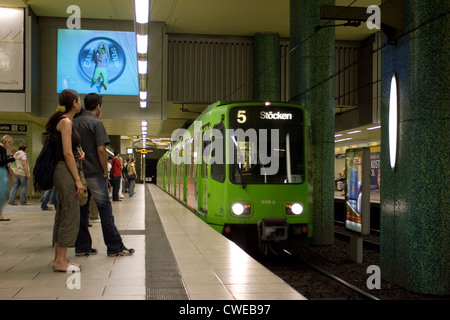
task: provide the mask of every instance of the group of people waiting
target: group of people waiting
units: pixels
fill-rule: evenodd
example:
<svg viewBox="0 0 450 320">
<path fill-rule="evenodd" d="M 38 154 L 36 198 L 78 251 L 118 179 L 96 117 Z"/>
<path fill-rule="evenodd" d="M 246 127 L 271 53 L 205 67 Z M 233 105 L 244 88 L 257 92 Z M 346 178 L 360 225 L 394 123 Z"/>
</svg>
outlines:
<svg viewBox="0 0 450 320">
<path fill-rule="evenodd" d="M 84 111 L 82 107 L 83 101 L 75 90 L 66 89 L 59 94 L 59 105 L 56 111 L 49 119 L 46 125 L 47 133 L 53 135 L 55 145 L 56 157 L 58 161 L 53 177 L 54 191 L 57 195 L 55 219 L 53 230 L 53 244 L 55 251 L 53 266 L 54 272 L 81 272 L 81 266 L 70 262 L 67 257 L 68 247 L 75 247 L 76 256 L 96 255 L 98 250 L 92 247 L 92 241 L 89 230 L 89 211 L 91 199 L 95 201 L 101 221 L 101 225 L 108 256 L 128 256 L 133 254 L 135 250 L 124 245 L 120 234 L 115 225 L 108 189 L 108 156 L 106 147 L 110 141 L 103 124 L 100 119 L 102 115 L 102 97 L 95 93 L 87 94 L 84 99 Z M 2 140 L 0 146 L 0 170 L 7 170 L 9 164 L 17 159 L 16 155 L 12 158 L 7 158 L 6 151 L 14 142 L 6 135 Z M 86 204 L 80 205 L 79 199 L 86 193 L 80 177 L 80 166 L 84 176 L 88 192 Z M 29 167 L 26 161 L 26 156 L 19 155 L 24 163 L 23 169 L 26 179 L 30 177 Z M 130 161 L 127 173 L 135 174 L 134 163 Z M 26 188 L 24 198 L 19 200 L 21 204 L 26 204 Z M 13 196 L 9 198 L 9 203 L 14 203 L 16 188 Z M 130 197 L 134 195 L 134 184 L 131 189 Z M 23 178 L 16 178 L 21 183 Z"/>
<path fill-rule="evenodd" d="M 119 151 L 114 151 L 114 157 L 108 157 L 108 166 L 110 174 L 109 176 L 112 188 L 112 195 L 113 201 L 121 201 L 124 197 L 122 192 L 128 192 L 130 198 L 134 196 L 135 182 L 136 177 L 135 162 L 135 158 L 128 159 L 125 161 L 120 157 Z"/>
</svg>

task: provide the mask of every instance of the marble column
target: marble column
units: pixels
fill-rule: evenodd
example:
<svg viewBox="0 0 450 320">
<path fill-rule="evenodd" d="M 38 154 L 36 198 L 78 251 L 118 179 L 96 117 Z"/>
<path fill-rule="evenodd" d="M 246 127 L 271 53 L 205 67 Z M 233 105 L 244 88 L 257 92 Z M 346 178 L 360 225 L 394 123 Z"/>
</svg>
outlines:
<svg viewBox="0 0 450 320">
<path fill-rule="evenodd" d="M 257 33 L 254 37 L 253 53 L 254 59 L 253 76 L 254 74 L 253 81 L 254 86 L 253 91 L 253 100 L 272 101 L 280 101 L 281 97 L 280 78 L 281 74 L 280 39 L 278 33 L 263 32 L 265 33 Z"/>
<path fill-rule="evenodd" d="M 396 44 L 385 47 L 382 52 L 382 74 L 381 197 L 381 243 L 380 254 L 382 278 L 409 290 L 425 294 L 446 295 L 450 294 L 450 154 L 450 48 L 448 38 L 449 14 L 450 4 L 447 0 L 431 1 L 410 0 L 404 1 L 405 27 L 405 34 Z M 389 148 L 389 103 L 391 78 L 394 73 L 397 77 L 398 89 L 398 129 L 397 160 L 395 170 L 391 170 Z M 385 36 L 383 42 L 388 42 Z"/>
<path fill-rule="evenodd" d="M 325 5 L 334 5 L 334 0 L 320 0 L 316 1 L 304 0 L 290 0 L 290 100 L 300 102 L 311 114 L 312 128 L 312 164 L 313 198 L 313 244 L 321 245 L 332 244 L 334 240 L 334 135 L 334 80 L 333 76 L 335 67 L 335 28 L 325 28 L 316 32 L 315 27 L 327 23 L 320 19 L 320 6 Z"/>
</svg>

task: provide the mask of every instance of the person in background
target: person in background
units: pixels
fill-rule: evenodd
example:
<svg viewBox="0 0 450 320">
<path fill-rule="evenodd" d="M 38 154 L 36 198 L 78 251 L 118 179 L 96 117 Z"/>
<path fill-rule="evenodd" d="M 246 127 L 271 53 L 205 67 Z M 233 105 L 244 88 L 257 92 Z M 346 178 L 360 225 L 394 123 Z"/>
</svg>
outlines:
<svg viewBox="0 0 450 320">
<path fill-rule="evenodd" d="M 8 135 L 4 135 L 0 143 L 0 171 L 5 171 L 6 180 L 4 177 L 0 185 L 0 221 L 10 221 L 10 219 L 6 218 L 2 215 L 2 210 L 3 204 L 8 192 L 9 187 L 9 183 L 8 164 L 16 160 L 12 157 L 7 157 L 7 149 L 11 147 L 13 143 L 13 139 Z"/>
<path fill-rule="evenodd" d="M 11 219 L 7 219 L 2 216 L 1 216 L 1 212 L 8 193 L 9 179 L 8 171 L 4 170 L 1 166 L 0 168 L 0 217 L 0 221 L 8 221 Z"/>
<path fill-rule="evenodd" d="M 44 195 L 40 198 L 41 206 L 41 210 L 46 211 L 51 211 L 52 209 L 53 208 L 47 206 L 49 202 L 55 206 L 56 209 L 57 201 L 57 196 L 54 185 L 51 189 L 45 191 Z"/>
<path fill-rule="evenodd" d="M 125 160 L 124 158 L 122 165 L 122 196 L 123 194 L 128 192 L 128 184 L 129 186 L 128 179 L 128 166 L 130 159 Z"/>
<path fill-rule="evenodd" d="M 57 202 L 53 234 L 53 240 L 55 251 L 55 258 L 53 264 L 53 270 L 56 272 L 81 272 L 81 266 L 71 263 L 67 258 L 68 247 L 75 246 L 80 222 L 79 198 L 84 194 L 84 188 L 79 176 L 76 162 L 84 159 L 85 154 L 80 148 L 80 136 L 72 124 L 72 120 L 75 114 L 80 113 L 82 102 L 78 93 L 74 90 L 66 89 L 59 94 L 59 105 L 56 112 L 50 117 L 46 125 L 46 129 L 48 133 L 53 135 L 55 146 L 55 156 L 58 161 L 53 177 L 53 184 L 57 194 Z"/>
<path fill-rule="evenodd" d="M 108 181 L 108 185 L 109 197 L 112 198 L 112 158 L 113 158 L 112 156 L 108 156 L 107 166 L 108 172 L 108 178 L 107 176 Z"/>
<path fill-rule="evenodd" d="M 20 186 L 21 189 L 20 194 L 20 205 L 30 205 L 27 201 L 27 188 L 28 180 L 30 177 L 30 170 L 28 165 L 27 156 L 25 152 L 28 146 L 24 143 L 19 144 L 19 149 L 14 155 L 16 166 L 14 170 L 14 184 L 10 192 L 9 200 L 9 204 L 16 205 L 15 200 L 17 192 Z"/>
<path fill-rule="evenodd" d="M 124 168 L 123 167 L 123 163 L 125 162 L 119 153 L 118 160 L 120 161 L 121 167 L 121 172 L 119 188 L 119 199 L 124 199 L 123 191 L 124 179 L 123 172 Z"/>
<path fill-rule="evenodd" d="M 74 126 L 80 134 L 82 147 L 86 154 L 86 157 L 83 163 L 83 169 L 88 188 L 88 199 L 86 205 L 80 207 L 80 228 L 76 243 L 75 251 L 78 256 L 97 254 L 98 250 L 92 247 L 92 240 L 89 231 L 89 209 L 91 197 L 95 199 L 99 213 L 103 236 L 107 249 L 107 255 L 111 257 L 120 256 L 131 256 L 136 250 L 126 248 L 123 243 L 120 234 L 115 225 L 111 202 L 109 197 L 108 188 L 108 153 L 106 147 L 110 142 L 108 135 L 101 120 L 102 108 L 102 97 L 95 93 L 91 93 L 85 96 L 85 106 L 86 110 L 78 117 L 74 121 Z"/>
<path fill-rule="evenodd" d="M 135 163 L 135 159 L 133 158 L 132 158 L 129 163 L 127 168 L 128 172 L 128 177 L 130 177 L 130 175 L 134 174 L 134 177 L 136 177 Z M 134 193 L 135 183 L 135 179 L 130 179 L 129 182 L 128 192 L 130 197 L 133 197 Z"/>
<path fill-rule="evenodd" d="M 112 166 L 113 176 L 112 177 L 113 201 L 122 201 L 120 198 L 120 187 L 122 176 L 122 163 L 119 151 L 115 150 L 114 152 L 114 156 L 112 160 Z"/>
</svg>

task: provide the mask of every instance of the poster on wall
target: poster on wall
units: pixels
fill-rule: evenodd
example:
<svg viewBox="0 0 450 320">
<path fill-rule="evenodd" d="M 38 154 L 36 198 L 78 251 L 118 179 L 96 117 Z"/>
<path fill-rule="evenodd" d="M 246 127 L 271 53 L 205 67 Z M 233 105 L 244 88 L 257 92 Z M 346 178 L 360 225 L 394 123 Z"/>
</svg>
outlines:
<svg viewBox="0 0 450 320">
<path fill-rule="evenodd" d="M 96 92 L 103 95 L 139 95 L 139 89 L 135 32 L 89 30 L 69 29 L 58 29 L 57 51 L 57 93 L 67 89 L 72 89 L 81 94 Z"/>
<path fill-rule="evenodd" d="M 380 191 L 380 175 L 381 177 L 380 165 L 381 153 L 379 152 L 371 152 L 370 157 L 371 166 L 370 183 L 370 189 L 376 191 Z"/>
<path fill-rule="evenodd" d="M 24 91 L 24 8 L 4 8 L 0 7 L 0 91 Z"/>
<path fill-rule="evenodd" d="M 345 200 L 346 214 L 345 227 L 347 230 L 355 232 L 362 235 L 368 235 L 370 232 L 370 148 L 357 148 L 355 149 L 347 149 L 346 151 L 345 166 L 347 175 L 346 176 L 346 185 Z"/>
</svg>

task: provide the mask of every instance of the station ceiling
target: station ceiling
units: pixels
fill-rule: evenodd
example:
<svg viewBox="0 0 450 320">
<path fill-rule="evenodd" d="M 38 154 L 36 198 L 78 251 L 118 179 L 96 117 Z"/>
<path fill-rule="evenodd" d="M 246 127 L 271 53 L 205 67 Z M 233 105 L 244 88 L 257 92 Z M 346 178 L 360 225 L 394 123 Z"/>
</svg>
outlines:
<svg viewBox="0 0 450 320">
<path fill-rule="evenodd" d="M 290 0 L 151 0 L 151 21 L 165 21 L 167 33 L 228 35 L 235 36 L 252 36 L 259 32 L 277 32 L 282 37 L 289 37 L 290 31 L 289 17 L 290 5 Z M 67 8 L 71 5 L 76 4 L 81 8 L 81 18 L 125 20 L 134 20 L 134 0 L 0 0 L 0 6 L 24 7 L 28 4 L 37 16 L 68 17 Z M 168 138 L 167 133 L 182 125 L 186 120 L 194 118 L 203 106 L 188 106 L 190 110 L 195 112 L 168 114 L 168 119 L 164 123 L 156 121 L 149 121 L 149 130 L 148 137 L 153 138 Z M 140 134 L 141 120 L 113 119 L 102 119 L 109 134 L 132 137 Z M 364 39 L 373 32 L 363 24 L 359 27 L 335 27 L 336 40 L 351 40 L 358 41 Z M 381 4 L 381 0 L 336 0 L 336 5 L 366 7 L 375 4 Z M 18 116 L 15 114 L 5 115 L 1 116 L 11 117 Z"/>
</svg>

